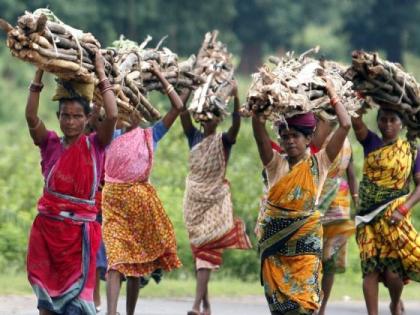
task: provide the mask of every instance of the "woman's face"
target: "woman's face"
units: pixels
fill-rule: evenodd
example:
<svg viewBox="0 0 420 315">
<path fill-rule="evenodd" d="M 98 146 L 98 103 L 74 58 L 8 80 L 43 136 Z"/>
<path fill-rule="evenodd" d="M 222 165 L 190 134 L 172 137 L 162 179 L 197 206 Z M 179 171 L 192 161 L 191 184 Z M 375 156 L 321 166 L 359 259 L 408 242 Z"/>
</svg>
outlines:
<svg viewBox="0 0 420 315">
<path fill-rule="evenodd" d="M 403 126 L 402 122 L 400 118 L 396 113 L 384 111 L 380 111 L 377 121 L 378 127 L 381 133 L 383 138 L 391 140 L 397 138 Z"/>
<path fill-rule="evenodd" d="M 77 137 L 83 133 L 88 122 L 88 116 L 86 115 L 82 106 L 79 102 L 72 100 L 67 100 L 61 105 L 59 110 L 58 117 L 61 129 L 65 137 L 70 138 Z"/>
<path fill-rule="evenodd" d="M 292 128 L 287 129 L 280 130 L 280 139 L 279 143 L 285 151 L 289 157 L 293 158 L 298 157 L 304 154 L 311 141 L 311 136 L 306 136 L 302 133 Z"/>
<path fill-rule="evenodd" d="M 208 121 L 202 122 L 202 125 L 205 132 L 210 133 L 214 132 L 216 129 L 220 121 L 218 118 L 214 118 Z"/>
</svg>

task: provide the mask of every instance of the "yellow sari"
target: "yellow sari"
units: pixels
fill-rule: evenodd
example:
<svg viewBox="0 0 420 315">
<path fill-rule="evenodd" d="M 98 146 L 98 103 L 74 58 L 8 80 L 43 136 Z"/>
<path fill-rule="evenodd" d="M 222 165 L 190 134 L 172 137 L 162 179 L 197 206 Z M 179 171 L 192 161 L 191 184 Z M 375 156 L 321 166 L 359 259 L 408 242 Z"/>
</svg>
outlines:
<svg viewBox="0 0 420 315">
<path fill-rule="evenodd" d="M 420 237 L 412 225 L 410 213 L 396 225 L 392 225 L 388 222 L 394 210 L 406 201 L 409 191 L 409 181 L 412 173 L 413 157 L 409 142 L 399 139 L 395 142 L 382 147 L 368 154 L 365 159 L 364 174 L 359 190 L 361 205 L 356 218 L 357 232 L 356 237 L 359 248 L 363 275 L 373 272 L 381 273 L 388 269 L 398 274 L 405 280 L 411 279 L 420 282 Z"/>
<path fill-rule="evenodd" d="M 266 209 L 260 219 L 261 237 L 259 241 L 259 247 L 262 269 L 261 275 L 266 297 L 271 311 L 275 311 L 284 314 L 312 314 L 319 306 L 321 291 L 319 282 L 321 278 L 322 266 L 320 258 L 322 250 L 322 228 L 320 222 L 320 213 L 314 210 L 316 199 L 318 172 L 317 160 L 313 155 L 301 161 L 292 168 L 289 173 L 279 179 L 271 188 L 268 193 Z"/>
</svg>

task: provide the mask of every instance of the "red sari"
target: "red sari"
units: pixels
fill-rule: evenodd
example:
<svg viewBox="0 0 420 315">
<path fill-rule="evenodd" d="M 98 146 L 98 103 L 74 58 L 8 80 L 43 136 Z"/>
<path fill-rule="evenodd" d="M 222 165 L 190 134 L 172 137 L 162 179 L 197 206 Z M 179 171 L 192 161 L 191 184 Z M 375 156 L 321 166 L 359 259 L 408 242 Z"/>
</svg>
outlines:
<svg viewBox="0 0 420 315">
<path fill-rule="evenodd" d="M 94 221 L 98 210 L 95 204 L 95 196 L 97 188 L 97 160 L 91 140 L 84 135 L 73 144 L 63 151 L 49 172 L 45 182 L 44 192 L 38 203 L 38 214 L 32 226 L 29 241 L 27 264 L 28 278 L 38 298 L 38 308 L 46 309 L 58 314 L 96 314 L 93 302 L 93 293 L 95 278 L 96 253 L 99 245 L 100 237 L 100 225 Z"/>
</svg>

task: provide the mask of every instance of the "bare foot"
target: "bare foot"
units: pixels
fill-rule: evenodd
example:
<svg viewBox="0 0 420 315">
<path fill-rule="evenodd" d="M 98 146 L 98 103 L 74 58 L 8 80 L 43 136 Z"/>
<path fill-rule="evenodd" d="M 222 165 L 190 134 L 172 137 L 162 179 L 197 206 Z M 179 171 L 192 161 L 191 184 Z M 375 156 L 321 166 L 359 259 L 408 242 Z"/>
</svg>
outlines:
<svg viewBox="0 0 420 315">
<path fill-rule="evenodd" d="M 390 303 L 390 310 L 392 315 L 404 315 L 405 313 L 404 306 L 401 300 L 396 304 Z"/>
<path fill-rule="evenodd" d="M 203 311 L 199 314 L 202 315 L 211 315 L 211 311 L 210 304 L 208 301 L 204 300 L 203 301 L 203 305 L 202 303 L 203 309 Z"/>
</svg>

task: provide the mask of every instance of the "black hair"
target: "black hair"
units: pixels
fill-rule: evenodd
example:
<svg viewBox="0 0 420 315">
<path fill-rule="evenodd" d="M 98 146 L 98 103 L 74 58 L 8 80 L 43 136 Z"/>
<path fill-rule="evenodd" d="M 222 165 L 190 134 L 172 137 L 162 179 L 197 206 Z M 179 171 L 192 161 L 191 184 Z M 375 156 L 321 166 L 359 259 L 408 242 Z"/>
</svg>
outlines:
<svg viewBox="0 0 420 315">
<path fill-rule="evenodd" d="M 70 101 L 74 101 L 80 104 L 82 107 L 85 115 L 88 116 L 90 112 L 91 108 L 90 109 L 90 104 L 88 100 L 82 97 L 72 97 L 70 98 L 62 98 L 59 100 L 59 104 L 58 113 L 60 113 L 63 105 L 65 104 L 63 103 Z"/>
<path fill-rule="evenodd" d="M 293 129 L 301 133 L 306 137 L 311 136 L 314 132 L 314 128 L 310 127 L 304 127 L 292 125 L 289 125 L 287 129 L 287 125 L 283 124 L 279 126 L 279 131 L 278 129 L 279 135 L 280 135 L 283 130 L 289 129 Z"/>
<path fill-rule="evenodd" d="M 63 104 L 68 101 L 73 101 L 77 102 L 81 105 L 86 116 L 88 116 L 90 112 L 91 108 L 90 107 L 90 102 L 85 98 L 79 95 L 70 82 L 57 78 L 56 77 L 56 82 L 61 85 L 68 92 L 70 96 L 68 97 L 63 98 L 59 99 L 59 106 L 58 113 L 60 113 Z"/>
<path fill-rule="evenodd" d="M 403 123 L 403 117 L 401 113 L 397 111 L 392 109 L 384 108 L 380 107 L 377 112 L 377 118 L 376 116 L 377 121 L 378 121 L 381 114 L 388 113 L 397 115 Z"/>
</svg>

